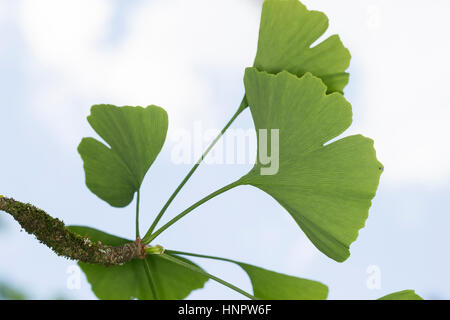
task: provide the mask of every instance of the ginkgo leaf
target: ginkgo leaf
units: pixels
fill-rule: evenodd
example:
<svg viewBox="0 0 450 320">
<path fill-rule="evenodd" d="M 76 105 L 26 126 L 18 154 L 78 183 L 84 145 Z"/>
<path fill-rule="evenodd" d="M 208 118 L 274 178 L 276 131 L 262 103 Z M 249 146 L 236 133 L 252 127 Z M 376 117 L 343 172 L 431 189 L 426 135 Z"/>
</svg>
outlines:
<svg viewBox="0 0 450 320">
<path fill-rule="evenodd" d="M 139 188 L 146 173 L 158 155 L 165 141 L 168 125 L 168 117 L 164 109 L 153 105 L 145 108 L 128 106 L 118 107 L 111 105 L 96 105 L 91 108 L 91 115 L 87 117 L 90 125 L 109 146 L 93 138 L 84 138 L 79 145 L 78 150 L 84 162 L 84 167 L 86 178 L 86 184 L 93 193 L 113 206 L 118 207 L 125 207 L 132 201 L 134 194 Z"/>
<path fill-rule="evenodd" d="M 349 74 L 344 72 L 348 68 L 351 56 L 349 52 L 343 45 L 338 35 L 333 35 L 316 45 L 311 46 L 328 29 L 328 19 L 324 13 L 316 11 L 309 11 L 299 0 L 266 0 L 263 5 L 260 27 L 257 53 L 254 64 L 257 69 L 275 74 L 284 70 L 299 76 L 309 72 L 322 79 L 328 88 L 328 92 L 342 92 L 348 81 Z"/>
<path fill-rule="evenodd" d="M 340 262 L 346 260 L 350 255 L 349 246 L 357 238 L 358 230 L 364 226 L 372 199 L 375 195 L 383 165 L 377 161 L 372 140 L 359 135 L 350 136 L 329 144 L 325 144 L 339 135 L 349 127 L 352 121 L 351 106 L 340 93 L 326 94 L 326 87 L 321 80 L 308 73 L 301 78 L 284 71 L 275 76 L 249 67 L 245 74 L 245 85 L 248 100 L 258 136 L 258 155 L 260 155 L 267 141 L 279 137 L 279 141 L 274 139 L 276 144 L 272 146 L 272 142 L 268 142 L 271 152 L 271 164 L 260 163 L 260 156 L 251 171 L 239 180 L 240 184 L 253 185 L 271 195 L 288 211 L 308 237 L 318 249 L 331 258 Z M 265 133 L 270 137 L 263 139 Z"/>
<path fill-rule="evenodd" d="M 323 300 L 327 298 L 328 292 L 328 287 L 320 282 L 301 278 L 279 273 L 245 263 L 225 258 L 175 251 L 168 250 L 168 253 L 179 255 L 184 255 L 217 260 L 233 263 L 238 265 L 246 272 L 250 279 L 252 284 L 254 296 L 259 299 L 266 300 Z"/>
<path fill-rule="evenodd" d="M 423 300 L 423 298 L 416 294 L 414 290 L 404 290 L 402 291 L 401 291 L 389 294 L 378 299 L 379 300 Z"/>
<path fill-rule="evenodd" d="M 145 272 L 143 260 L 137 259 L 128 262 L 121 266 L 107 266 L 95 264 L 78 263 L 80 267 L 85 274 L 94 294 L 100 299 L 118 299 L 122 300 L 133 299 L 151 300 L 155 299 L 166 300 L 184 299 L 194 290 L 199 289 L 203 287 L 208 278 L 187 268 L 161 258 L 157 255 L 148 255 L 146 258 L 150 268 L 150 273 L 156 294 L 153 291 Z M 118 246 L 131 241 L 129 240 L 114 236 L 92 228 L 81 226 L 70 226 L 69 229 L 94 241 L 100 241 L 106 245 Z M 195 263 L 183 258 L 184 261 L 199 268 Z"/>
<path fill-rule="evenodd" d="M 325 300 L 328 295 L 328 287 L 320 282 L 301 278 L 287 275 L 268 270 L 255 266 L 239 262 L 236 262 L 248 275 L 252 283 L 254 294 L 257 298 L 264 300 Z"/>
</svg>

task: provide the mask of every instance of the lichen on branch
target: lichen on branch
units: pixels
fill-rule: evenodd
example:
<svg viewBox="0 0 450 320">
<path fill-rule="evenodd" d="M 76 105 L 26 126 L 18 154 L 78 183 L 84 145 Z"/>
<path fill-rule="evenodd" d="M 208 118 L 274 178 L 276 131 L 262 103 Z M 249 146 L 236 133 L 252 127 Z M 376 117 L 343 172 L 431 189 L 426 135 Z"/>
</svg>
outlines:
<svg viewBox="0 0 450 320">
<path fill-rule="evenodd" d="M 71 259 L 87 263 L 109 265 L 119 265 L 136 258 L 144 258 L 146 254 L 145 249 L 139 238 L 134 242 L 130 242 L 120 246 L 112 246 L 104 245 L 100 242 L 94 242 L 87 238 L 70 231 L 61 220 L 52 217 L 42 210 L 30 204 L 26 204 L 7 197 L 0 196 L 0 210 L 9 213 L 21 226 L 27 233 L 35 235 L 39 241 L 49 247 L 58 255 Z"/>
</svg>

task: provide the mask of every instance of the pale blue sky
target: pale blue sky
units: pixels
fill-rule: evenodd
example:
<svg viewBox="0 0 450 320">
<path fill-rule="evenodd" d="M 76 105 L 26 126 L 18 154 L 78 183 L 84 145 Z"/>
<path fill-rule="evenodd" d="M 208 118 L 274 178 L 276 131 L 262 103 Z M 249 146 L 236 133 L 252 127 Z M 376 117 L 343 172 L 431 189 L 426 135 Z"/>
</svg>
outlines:
<svg viewBox="0 0 450 320">
<path fill-rule="evenodd" d="M 196 120 L 205 128 L 221 128 L 234 112 L 243 94 L 243 68 L 251 65 L 255 53 L 260 9 L 259 1 L 172 0 L 168 1 L 56 0 L 25 1 L 0 0 L 0 97 L 2 102 L 0 119 L 1 153 L 0 193 L 35 204 L 70 224 L 88 225 L 115 234 L 132 238 L 134 233 L 134 208 L 114 209 L 93 195 L 85 186 L 83 169 L 76 148 L 82 137 L 94 135 L 86 120 L 91 104 L 103 103 L 139 105 L 157 104 L 169 111 L 169 140 L 148 174 L 142 189 L 142 232 L 191 166 L 171 164 L 172 133 L 179 129 L 191 130 Z M 372 299 L 394 291 L 412 288 L 426 298 L 450 298 L 448 269 L 450 265 L 447 245 L 450 241 L 449 227 L 450 157 L 448 120 L 450 115 L 448 83 L 450 47 L 446 33 L 450 26 L 446 14 L 450 8 L 447 1 L 356 1 L 304 1 L 308 8 L 324 11 L 330 18 L 329 34 L 338 33 L 352 54 L 351 79 L 345 93 L 353 106 L 354 123 L 345 135 L 359 132 L 374 139 L 378 156 L 385 169 L 365 227 L 351 249 L 351 257 L 344 263 L 334 262 L 315 249 L 287 213 L 270 196 L 250 187 L 240 187 L 212 200 L 157 240 L 167 248 L 222 256 L 255 264 L 272 270 L 321 281 L 329 286 L 331 299 L 348 298 Z M 83 276 L 81 290 L 68 290 L 66 270 L 73 262 L 57 257 L 47 248 L 22 231 L 11 218 L 0 215 L 3 227 L 0 236 L 0 278 L 27 290 L 35 298 L 44 298 L 58 294 L 73 298 L 95 298 Z M 165 221 L 205 195 L 245 174 L 251 165 L 202 165 L 168 212 Z M 250 291 L 250 282 L 240 269 L 232 265 L 197 259 L 210 272 Z M 193 292 L 189 298 L 242 298 L 237 294 L 210 281 L 204 290 Z M 381 289 L 367 289 L 367 267 L 377 265 L 381 272 Z M 232 127 L 247 129 L 253 126 L 247 110 Z"/>
</svg>

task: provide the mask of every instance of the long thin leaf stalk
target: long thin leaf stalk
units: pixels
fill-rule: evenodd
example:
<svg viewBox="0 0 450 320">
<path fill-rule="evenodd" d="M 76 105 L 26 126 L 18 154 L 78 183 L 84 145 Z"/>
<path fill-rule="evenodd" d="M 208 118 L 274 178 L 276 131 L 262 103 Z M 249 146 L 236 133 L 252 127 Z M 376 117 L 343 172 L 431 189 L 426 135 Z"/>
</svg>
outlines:
<svg viewBox="0 0 450 320">
<path fill-rule="evenodd" d="M 139 215 L 140 197 L 140 191 L 138 188 L 137 192 L 136 209 L 136 238 L 137 240 L 140 236 L 139 227 Z"/>
<path fill-rule="evenodd" d="M 250 299 L 254 300 L 258 299 L 254 296 L 235 286 L 222 279 L 219 278 L 206 272 L 200 268 L 186 262 L 180 259 L 179 259 L 175 256 L 164 253 L 165 254 L 159 255 L 163 258 L 183 266 L 193 271 L 203 275 L 229 288 L 245 296 Z"/>
<path fill-rule="evenodd" d="M 235 187 L 239 185 L 239 182 L 236 181 L 223 187 L 216 191 L 208 195 L 202 199 L 195 203 L 185 210 L 176 216 L 152 234 L 147 234 L 142 240 L 143 244 L 148 244 L 152 241 L 163 232 L 175 223 L 199 206 L 211 199 Z"/>
<path fill-rule="evenodd" d="M 214 146 L 244 109 L 248 106 L 247 101 L 245 95 L 238 109 L 218 135 L 211 143 L 202 155 L 175 190 L 169 198 L 163 207 L 160 211 L 145 235 L 143 239 L 148 239 L 150 235 L 151 235 L 164 214 L 172 202 L 190 178 L 197 169 L 201 163 Z"/>
</svg>

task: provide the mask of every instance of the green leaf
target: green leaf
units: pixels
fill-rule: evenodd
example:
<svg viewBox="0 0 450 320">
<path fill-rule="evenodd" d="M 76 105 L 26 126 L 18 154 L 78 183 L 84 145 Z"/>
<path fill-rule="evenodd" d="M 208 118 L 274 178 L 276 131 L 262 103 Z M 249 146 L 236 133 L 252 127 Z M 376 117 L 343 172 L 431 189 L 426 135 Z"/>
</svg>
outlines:
<svg viewBox="0 0 450 320">
<path fill-rule="evenodd" d="M 128 205 L 132 200 L 135 192 L 139 189 L 145 175 L 159 153 L 165 141 L 168 125 L 167 113 L 161 108 L 153 105 L 145 108 L 128 106 L 118 107 L 111 105 L 96 105 L 91 108 L 91 115 L 87 118 L 90 125 L 109 146 L 105 145 L 94 138 L 84 138 L 79 145 L 78 150 L 84 162 L 84 167 L 86 178 L 86 184 L 91 191 L 114 207 L 123 207 Z"/>
<path fill-rule="evenodd" d="M 319 282 L 287 275 L 264 269 L 259 267 L 243 263 L 236 263 L 243 268 L 250 278 L 253 288 L 255 296 L 260 299 L 267 300 L 323 300 L 327 298 L 328 294 L 328 287 L 325 285 Z"/>
<path fill-rule="evenodd" d="M 29 299 L 26 294 L 19 290 L 13 287 L 6 283 L 0 282 L 0 300 L 25 300 Z"/>
<path fill-rule="evenodd" d="M 286 72 L 273 75 L 263 72 L 259 72 L 254 68 L 247 68 L 245 76 L 245 82 L 247 97 L 257 132 L 261 129 L 267 129 L 267 133 L 279 133 L 279 142 L 275 140 L 279 153 L 278 158 L 272 149 L 272 171 L 258 160 L 253 169 L 238 182 L 252 185 L 268 193 L 286 209 L 317 248 L 332 259 L 342 262 L 350 256 L 349 246 L 357 238 L 358 230 L 364 226 L 372 199 L 375 195 L 383 165 L 377 162 L 373 141 L 360 135 L 350 136 L 329 144 L 323 145 L 339 135 L 349 127 L 352 121 L 351 106 L 340 93 L 325 95 L 326 88 L 322 81 L 308 73 L 301 78 Z M 258 155 L 265 145 L 258 134 Z"/>
<path fill-rule="evenodd" d="M 177 256 L 169 255 L 165 253 L 164 253 L 160 255 L 160 257 L 181 265 L 185 266 L 193 271 L 201 274 L 225 286 L 239 293 L 252 300 L 256 299 L 256 297 L 255 297 L 241 289 L 230 283 L 218 277 L 213 275 L 206 272 L 201 269 L 194 266 L 186 263 L 178 257 Z"/>
<path fill-rule="evenodd" d="M 265 71 L 274 74 L 284 70 L 299 76 L 309 72 L 322 79 L 328 88 L 328 92 L 342 92 L 348 81 L 349 74 L 344 72 L 348 68 L 351 56 L 349 52 L 343 45 L 338 35 L 333 35 L 311 48 L 312 44 L 328 29 L 328 19 L 324 13 L 316 11 L 310 11 L 301 3 L 297 0 L 266 0 L 263 5 L 260 28 L 257 54 L 255 59 L 254 66 L 261 71 Z"/>
<path fill-rule="evenodd" d="M 145 272 L 143 260 L 135 259 L 121 266 L 107 266 L 91 264 L 78 263 L 80 267 L 86 275 L 88 282 L 91 284 L 92 290 L 99 299 L 135 299 L 150 300 L 155 299 Z M 156 290 L 156 298 L 162 300 L 183 299 L 187 297 L 192 291 L 203 287 L 208 278 L 187 268 L 161 258 L 157 255 L 148 255 L 146 259 L 149 265 L 152 279 Z M 115 246 L 121 245 L 131 241 L 126 239 L 120 238 L 89 227 L 77 226 L 70 226 L 70 230 L 87 237 L 94 241 L 101 241 L 103 244 Z M 199 267 L 187 259 L 182 260 L 199 268 Z"/>
<path fill-rule="evenodd" d="M 379 300 L 424 300 L 420 296 L 416 294 L 414 290 L 404 290 L 402 291 L 401 291 L 389 294 L 378 299 Z"/>
<path fill-rule="evenodd" d="M 179 255 L 185 255 L 230 262 L 238 265 L 246 272 L 250 279 L 253 287 L 254 296 L 263 300 L 323 300 L 327 298 L 328 294 L 328 287 L 320 282 L 291 276 L 279 273 L 245 263 L 225 258 L 216 257 L 184 252 L 167 250 L 168 253 Z"/>
</svg>

